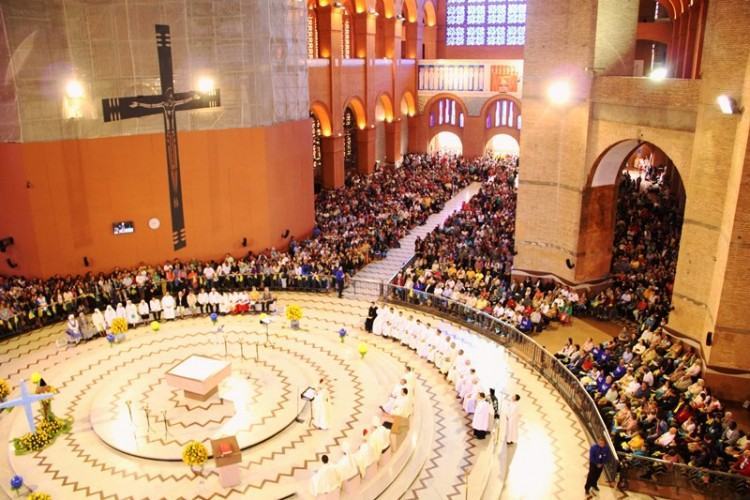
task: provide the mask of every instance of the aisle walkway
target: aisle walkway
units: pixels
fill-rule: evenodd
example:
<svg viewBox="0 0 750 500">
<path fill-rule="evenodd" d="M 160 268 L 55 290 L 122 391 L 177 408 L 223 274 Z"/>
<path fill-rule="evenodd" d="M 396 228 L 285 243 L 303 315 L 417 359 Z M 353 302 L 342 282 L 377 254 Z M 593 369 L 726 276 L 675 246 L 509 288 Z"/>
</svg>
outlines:
<svg viewBox="0 0 750 500">
<path fill-rule="evenodd" d="M 406 262 L 414 255 L 414 244 L 417 237 L 423 237 L 440 225 L 453 213 L 461 208 L 461 206 L 479 191 L 481 183 L 475 182 L 460 191 L 448 201 L 442 211 L 430 216 L 424 225 L 416 227 L 400 240 L 400 248 L 391 249 L 385 259 L 373 262 L 365 267 L 356 274 L 355 279 L 370 281 L 386 282 L 401 269 Z M 356 295 L 368 295 L 369 287 L 366 291 L 360 285 L 356 288 L 350 287 L 345 292 L 345 296 L 352 298 Z M 377 288 L 372 286 L 372 295 L 377 296 Z"/>
</svg>

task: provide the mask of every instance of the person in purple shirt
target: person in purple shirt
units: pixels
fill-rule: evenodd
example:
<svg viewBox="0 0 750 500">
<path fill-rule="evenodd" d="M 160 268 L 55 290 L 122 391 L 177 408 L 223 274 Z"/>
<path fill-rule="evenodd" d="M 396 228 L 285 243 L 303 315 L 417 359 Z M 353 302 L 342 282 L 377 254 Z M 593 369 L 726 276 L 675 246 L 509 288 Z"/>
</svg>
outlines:
<svg viewBox="0 0 750 500">
<path fill-rule="evenodd" d="M 611 458 L 611 454 L 604 438 L 602 437 L 597 440 L 597 443 L 591 446 L 589 453 L 589 468 L 585 488 L 586 499 L 593 497 L 590 491 L 592 489 L 598 492 L 599 490 L 597 483 L 605 465 Z"/>
</svg>

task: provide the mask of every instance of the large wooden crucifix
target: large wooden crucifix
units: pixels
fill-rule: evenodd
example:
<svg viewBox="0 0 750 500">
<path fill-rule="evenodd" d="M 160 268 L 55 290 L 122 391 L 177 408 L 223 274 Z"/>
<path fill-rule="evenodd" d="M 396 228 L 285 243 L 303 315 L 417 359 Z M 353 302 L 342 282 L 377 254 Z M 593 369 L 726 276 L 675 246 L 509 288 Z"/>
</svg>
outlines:
<svg viewBox="0 0 750 500">
<path fill-rule="evenodd" d="M 135 118 L 162 113 L 165 127 L 166 155 L 168 171 L 170 202 L 172 223 L 172 238 L 175 251 L 186 246 L 185 224 L 182 195 L 177 134 L 176 112 L 180 111 L 216 107 L 220 106 L 220 92 L 217 88 L 205 92 L 192 90 L 178 93 L 174 91 L 170 28 L 166 25 L 155 25 L 161 88 L 161 95 L 155 95 L 113 98 L 102 99 L 104 122 Z"/>
</svg>

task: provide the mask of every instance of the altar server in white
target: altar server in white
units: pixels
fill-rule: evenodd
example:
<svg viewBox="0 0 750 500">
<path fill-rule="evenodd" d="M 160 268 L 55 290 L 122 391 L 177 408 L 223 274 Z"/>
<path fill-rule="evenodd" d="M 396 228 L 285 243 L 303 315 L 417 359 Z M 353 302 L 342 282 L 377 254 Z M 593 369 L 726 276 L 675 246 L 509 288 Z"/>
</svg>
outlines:
<svg viewBox="0 0 750 500">
<path fill-rule="evenodd" d="M 383 426 L 379 418 L 376 415 L 373 419 L 373 428 L 370 433 L 369 441 L 370 445 L 375 451 L 378 458 L 390 445 L 390 439 L 391 431 L 387 427 Z"/>
<path fill-rule="evenodd" d="M 506 444 L 516 444 L 518 437 L 518 430 L 520 414 L 519 405 L 520 396 L 516 393 L 508 405 L 506 411 L 504 412 L 506 420 Z"/>
<path fill-rule="evenodd" d="M 176 303 L 174 298 L 168 293 L 162 297 L 161 304 L 162 308 L 165 321 L 166 320 L 171 320 L 175 319 L 176 315 Z"/>
<path fill-rule="evenodd" d="M 383 308 L 377 311 L 377 315 L 373 322 L 372 333 L 380 336 L 384 335 L 384 329 L 388 322 L 393 310 L 392 308 L 389 309 Z"/>
<path fill-rule="evenodd" d="M 318 390 L 316 395 L 312 402 L 313 425 L 318 429 L 322 430 L 326 430 L 329 428 L 330 414 L 330 407 L 328 391 L 324 385 L 324 379 L 320 379 Z"/>
<path fill-rule="evenodd" d="M 480 439 L 484 439 L 490 428 L 490 423 L 492 420 L 493 411 L 491 406 L 486 399 L 484 392 L 480 392 L 477 401 L 476 406 L 472 420 L 472 427 L 476 438 Z"/>
<path fill-rule="evenodd" d="M 137 307 L 138 309 L 138 313 L 143 321 L 148 321 L 150 312 L 149 307 L 145 300 L 141 300 L 138 305 Z"/>
<path fill-rule="evenodd" d="M 98 334 L 102 335 L 105 333 L 107 325 L 104 315 L 97 307 L 92 314 L 92 322 Z"/>
<path fill-rule="evenodd" d="M 121 318 L 127 320 L 125 307 L 120 303 L 117 304 L 116 313 L 116 317 Z"/>
<path fill-rule="evenodd" d="M 162 307 L 161 302 L 157 297 L 152 297 L 149 302 L 149 307 L 152 314 L 154 320 L 159 321 L 161 318 Z"/>
<path fill-rule="evenodd" d="M 348 441 L 344 441 L 341 445 L 343 455 L 336 464 L 339 475 L 342 481 L 346 481 L 360 473 L 356 462 L 352 454 L 350 445 Z"/>
<path fill-rule="evenodd" d="M 379 458 L 379 453 L 377 454 L 368 441 L 368 432 L 366 428 L 363 432 L 363 436 L 364 440 L 357 451 L 354 455 L 355 462 L 356 462 L 362 477 L 365 477 L 366 469 Z"/>
<path fill-rule="evenodd" d="M 111 305 L 108 305 L 104 313 L 104 317 L 106 325 L 107 328 L 111 328 L 113 321 L 117 318 L 117 314 L 116 312 Z"/>
<path fill-rule="evenodd" d="M 404 418 L 409 418 L 413 410 L 413 399 L 412 395 L 406 387 L 403 387 L 400 396 L 393 401 L 392 405 L 389 407 L 390 411 L 386 411 L 387 414 Z"/>
<path fill-rule="evenodd" d="M 329 463 L 329 459 L 327 455 L 323 455 L 321 459 L 322 463 L 321 468 L 316 471 L 311 480 L 311 491 L 314 496 L 323 495 L 338 490 L 341 486 L 342 481 L 338 469 L 335 465 Z"/>
</svg>

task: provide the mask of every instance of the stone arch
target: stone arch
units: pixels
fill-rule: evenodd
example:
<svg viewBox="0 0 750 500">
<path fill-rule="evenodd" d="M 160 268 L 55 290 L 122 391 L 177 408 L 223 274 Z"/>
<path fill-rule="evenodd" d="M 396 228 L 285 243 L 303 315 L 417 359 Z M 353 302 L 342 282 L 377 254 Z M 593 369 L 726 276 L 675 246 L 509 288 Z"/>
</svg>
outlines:
<svg viewBox="0 0 750 500">
<path fill-rule="evenodd" d="M 372 115 L 375 121 L 384 121 L 389 123 L 393 121 L 394 117 L 394 109 L 393 102 L 390 96 L 387 92 L 381 92 L 375 101 L 374 108 Z M 381 114 L 382 112 L 382 116 L 378 116 Z"/>
<path fill-rule="evenodd" d="M 330 112 L 325 104 L 319 101 L 314 101 L 310 107 L 310 112 L 319 120 L 321 127 L 321 131 L 323 136 L 327 137 L 331 136 L 332 132 L 332 125 Z"/>
<path fill-rule="evenodd" d="M 366 128 L 368 122 L 366 109 L 363 103 L 362 99 L 356 96 L 352 96 L 346 100 L 343 108 L 345 111 L 347 107 L 351 107 L 352 111 L 354 112 L 357 123 L 358 128 L 362 129 Z"/>
<path fill-rule="evenodd" d="M 436 26 L 437 22 L 437 19 L 435 6 L 432 1 L 425 1 L 423 8 L 424 12 L 424 21 L 425 25 L 429 27 Z"/>
<path fill-rule="evenodd" d="M 406 116 L 413 117 L 416 113 L 416 101 L 413 94 L 407 90 L 402 93 L 400 104 L 400 112 L 402 116 Z"/>
<path fill-rule="evenodd" d="M 577 282 L 592 281 L 609 276 L 612 262 L 614 236 L 618 198 L 618 187 L 623 175 L 623 171 L 638 151 L 643 147 L 663 155 L 660 159 L 671 165 L 671 177 L 667 180 L 671 189 L 680 200 L 683 211 L 685 204 L 685 187 L 677 165 L 673 163 L 669 154 L 655 143 L 634 139 L 626 139 L 610 145 L 599 155 L 592 168 L 582 195 L 577 258 L 575 273 Z"/>
</svg>

